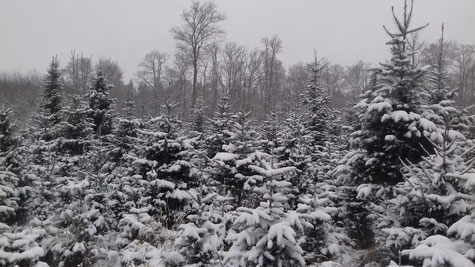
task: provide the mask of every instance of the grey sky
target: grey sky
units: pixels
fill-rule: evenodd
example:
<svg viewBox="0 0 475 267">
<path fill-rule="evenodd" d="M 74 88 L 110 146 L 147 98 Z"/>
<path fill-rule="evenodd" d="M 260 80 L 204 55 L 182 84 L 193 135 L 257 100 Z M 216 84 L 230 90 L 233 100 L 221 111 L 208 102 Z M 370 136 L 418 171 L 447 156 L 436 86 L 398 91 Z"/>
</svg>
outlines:
<svg viewBox="0 0 475 267">
<path fill-rule="evenodd" d="M 44 74 L 52 55 L 58 55 L 63 65 L 66 64 L 69 53 L 74 49 L 96 59 L 102 56 L 115 59 L 124 70 L 126 79 L 133 78 L 133 73 L 137 72 L 137 66 L 146 52 L 156 49 L 172 54 L 176 45 L 169 31 L 171 26 L 180 23 L 180 15 L 183 8 L 190 6 L 190 0 L 84 0 L 80 1 L 70 0 L 0 0 L 0 72 L 9 72 L 15 70 L 23 72 L 34 70 Z M 314 48 L 333 63 L 351 64 L 360 59 L 374 64 L 383 61 L 388 55 L 388 49 L 384 44 L 388 39 L 381 25 L 392 27 L 390 8 L 394 4 L 397 12 L 401 10 L 403 1 L 398 0 L 226 0 L 216 1 L 219 11 L 226 13 L 227 19 L 222 25 L 227 34 L 226 40 L 250 47 L 260 46 L 260 41 L 264 36 L 278 34 L 283 42 L 283 51 L 280 57 L 286 66 L 302 61 L 311 61 Z M 460 43 L 475 44 L 475 0 L 415 0 L 415 10 L 414 25 L 431 24 L 422 34 L 423 38 L 431 42 L 439 38 L 441 22 L 446 22 L 446 38 Z"/>
</svg>

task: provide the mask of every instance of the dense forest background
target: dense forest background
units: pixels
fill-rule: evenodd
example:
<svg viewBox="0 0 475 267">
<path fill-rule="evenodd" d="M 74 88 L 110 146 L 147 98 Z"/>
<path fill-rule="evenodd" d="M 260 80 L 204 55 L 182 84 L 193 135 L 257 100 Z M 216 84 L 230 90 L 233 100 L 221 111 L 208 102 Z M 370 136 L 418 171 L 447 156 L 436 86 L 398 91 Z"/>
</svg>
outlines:
<svg viewBox="0 0 475 267">
<path fill-rule="evenodd" d="M 278 36 L 264 37 L 259 48 L 247 48 L 226 40 L 220 24 L 225 18 L 214 2 L 197 2 L 182 12 L 183 24 L 171 27 L 170 33 L 178 45 L 174 56 L 155 50 L 145 54 L 133 80 L 124 81 L 120 65 L 111 58 L 92 58 L 74 50 L 68 59 L 52 58 L 45 74 L 4 73 L 0 77 L 0 266 L 334 266 L 445 266 L 464 267 L 475 266 L 475 175 L 474 160 L 475 46 L 445 40 L 443 24 L 440 39 L 428 44 L 418 36 L 427 26 L 413 27 L 411 21 L 413 10 L 412 1 L 393 9 L 394 26 L 386 29 L 391 57 L 375 67 L 361 61 L 349 66 L 333 64 L 315 51 L 309 51 L 309 62 L 285 67 L 278 55 L 286 45 Z"/>
</svg>

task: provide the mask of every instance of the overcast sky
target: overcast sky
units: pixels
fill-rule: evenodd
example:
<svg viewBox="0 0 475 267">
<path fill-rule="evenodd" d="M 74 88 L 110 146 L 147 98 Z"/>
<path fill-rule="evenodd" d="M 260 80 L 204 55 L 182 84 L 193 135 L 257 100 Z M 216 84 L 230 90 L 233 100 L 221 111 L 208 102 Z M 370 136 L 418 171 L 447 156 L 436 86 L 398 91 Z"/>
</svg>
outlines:
<svg viewBox="0 0 475 267">
<path fill-rule="evenodd" d="M 94 58 L 109 57 L 117 61 L 124 71 L 126 79 L 132 78 L 143 55 L 154 48 L 172 54 L 175 48 L 175 43 L 169 31 L 170 27 L 180 23 L 180 15 L 183 9 L 190 6 L 190 0 L 40 0 L 0 0 L 0 72 L 9 72 L 14 70 L 24 72 L 35 70 L 44 73 L 52 56 L 58 55 L 64 67 L 71 49 Z M 332 62 L 345 65 L 354 63 L 359 59 L 374 64 L 384 61 L 388 56 L 388 48 L 384 44 L 388 39 L 381 25 L 393 26 L 391 18 L 391 6 L 395 6 L 397 12 L 402 10 L 403 0 L 220 0 L 216 0 L 218 9 L 228 17 L 221 25 L 227 34 L 226 40 L 250 47 L 259 47 L 262 37 L 276 34 L 283 40 L 283 51 L 280 56 L 286 66 L 300 62 L 307 62 L 312 59 L 314 49 Z M 445 38 L 466 44 L 475 44 L 475 0 L 415 0 L 414 26 L 430 23 L 429 28 L 425 29 L 421 35 L 431 43 L 440 36 L 440 24 L 445 21 L 446 29 Z"/>
</svg>

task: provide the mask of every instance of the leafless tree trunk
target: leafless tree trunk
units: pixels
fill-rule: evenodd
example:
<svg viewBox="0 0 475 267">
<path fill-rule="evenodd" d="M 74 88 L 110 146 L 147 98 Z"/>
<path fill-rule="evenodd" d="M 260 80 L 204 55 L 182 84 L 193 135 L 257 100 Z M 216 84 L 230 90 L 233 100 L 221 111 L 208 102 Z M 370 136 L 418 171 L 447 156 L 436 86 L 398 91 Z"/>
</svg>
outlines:
<svg viewBox="0 0 475 267">
<path fill-rule="evenodd" d="M 225 16 L 217 11 L 216 3 L 210 2 L 205 2 L 193 1 L 190 10 L 184 10 L 182 14 L 183 24 L 179 26 L 172 27 L 170 31 L 177 42 L 177 48 L 191 57 L 192 64 L 193 68 L 192 107 L 194 106 L 196 100 L 197 94 L 198 62 L 202 55 L 202 50 L 216 42 L 219 41 L 224 34 L 224 31 L 218 27 L 218 23 L 224 20 Z"/>
<path fill-rule="evenodd" d="M 163 85 L 161 80 L 163 67 L 169 57 L 166 53 L 161 52 L 157 50 L 153 50 L 146 54 L 143 60 L 138 66 L 142 69 L 137 72 L 137 77 L 140 79 L 150 87 L 153 93 L 154 97 L 154 101 L 155 115 L 160 115 L 160 107 L 161 103 L 160 100 L 160 96 L 163 90 Z"/>
<path fill-rule="evenodd" d="M 470 93 L 468 89 L 468 74 L 471 67 L 473 63 L 473 56 L 475 52 L 474 46 L 466 45 L 461 45 L 457 52 L 457 56 L 455 60 L 456 64 L 456 72 L 461 100 L 461 105 L 466 106 L 470 104 L 472 99 Z"/>
<path fill-rule="evenodd" d="M 282 50 L 282 42 L 277 35 L 271 38 L 265 37 L 262 41 L 264 48 L 263 54 L 265 82 L 264 86 L 265 106 L 264 110 L 265 114 L 273 110 L 273 106 L 270 106 L 275 102 L 273 98 L 275 98 L 273 85 L 274 87 L 275 72 L 274 74 L 277 56 Z"/>
</svg>

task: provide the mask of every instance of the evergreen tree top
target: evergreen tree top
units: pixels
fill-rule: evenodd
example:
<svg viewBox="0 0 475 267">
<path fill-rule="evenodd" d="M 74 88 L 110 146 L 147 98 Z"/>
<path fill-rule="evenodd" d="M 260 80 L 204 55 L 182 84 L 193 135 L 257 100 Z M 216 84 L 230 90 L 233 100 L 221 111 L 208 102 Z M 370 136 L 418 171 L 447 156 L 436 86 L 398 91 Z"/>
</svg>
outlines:
<svg viewBox="0 0 475 267">
<path fill-rule="evenodd" d="M 54 124 L 59 123 L 61 119 L 59 114 L 62 108 L 63 97 L 61 91 L 63 87 L 61 80 L 61 73 L 59 65 L 59 61 L 57 57 L 53 57 L 46 75 L 42 83 L 43 89 L 42 93 L 43 97 L 42 102 L 42 107 L 45 117 Z"/>
</svg>

